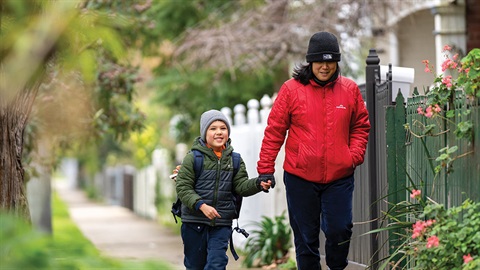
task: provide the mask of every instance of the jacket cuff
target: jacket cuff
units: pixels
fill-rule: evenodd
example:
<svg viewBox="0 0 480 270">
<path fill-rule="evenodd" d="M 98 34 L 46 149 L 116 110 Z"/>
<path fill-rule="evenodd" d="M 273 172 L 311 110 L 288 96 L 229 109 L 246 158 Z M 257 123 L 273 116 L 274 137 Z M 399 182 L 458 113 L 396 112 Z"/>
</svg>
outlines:
<svg viewBox="0 0 480 270">
<path fill-rule="evenodd" d="M 203 206 L 204 202 L 203 200 L 199 200 L 195 205 L 195 210 L 199 210 L 199 209 L 201 206 L 202 204 Z"/>
</svg>

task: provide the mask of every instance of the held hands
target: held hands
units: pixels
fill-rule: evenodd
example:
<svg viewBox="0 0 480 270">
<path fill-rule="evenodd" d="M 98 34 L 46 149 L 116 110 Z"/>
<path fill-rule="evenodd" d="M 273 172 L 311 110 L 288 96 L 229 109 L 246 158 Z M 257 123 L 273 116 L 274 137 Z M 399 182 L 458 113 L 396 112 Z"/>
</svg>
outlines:
<svg viewBox="0 0 480 270">
<path fill-rule="evenodd" d="M 262 174 L 258 176 L 257 181 L 257 187 L 261 188 L 264 192 L 268 193 L 269 192 L 269 188 L 274 188 L 276 183 L 273 174 Z"/>
<path fill-rule="evenodd" d="M 204 204 L 201 205 L 199 209 L 202 211 L 205 216 L 211 220 L 215 218 L 221 218 L 221 216 L 220 216 L 215 208 L 204 203 Z"/>
</svg>

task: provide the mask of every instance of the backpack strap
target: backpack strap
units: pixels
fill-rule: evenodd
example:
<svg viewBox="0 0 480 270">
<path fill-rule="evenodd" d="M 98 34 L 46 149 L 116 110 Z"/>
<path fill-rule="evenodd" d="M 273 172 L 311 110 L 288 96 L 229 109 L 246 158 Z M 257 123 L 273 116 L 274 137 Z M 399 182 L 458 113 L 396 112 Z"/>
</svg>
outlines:
<svg viewBox="0 0 480 270">
<path fill-rule="evenodd" d="M 240 168 L 241 155 L 240 154 L 236 152 L 232 152 L 233 165 L 234 169 L 233 175 L 235 176 L 238 172 Z"/>
<path fill-rule="evenodd" d="M 201 173 L 203 170 L 203 162 L 204 158 L 203 153 L 198 150 L 194 149 L 192 152 L 194 156 L 194 163 L 195 181 L 196 181 L 201 174 Z"/>
<path fill-rule="evenodd" d="M 203 155 L 200 151 L 196 150 L 192 150 L 192 152 L 194 156 L 194 163 L 195 181 L 199 177 L 203 169 Z M 177 218 L 175 217 L 181 217 L 181 210 L 182 204 L 181 200 L 177 197 L 176 202 L 173 203 L 172 206 L 171 212 L 173 215 L 175 222 L 176 224 L 177 222 Z"/>
<path fill-rule="evenodd" d="M 248 233 L 244 230 L 239 228 L 238 223 L 238 217 L 237 219 L 237 225 L 232 231 L 230 238 L 230 250 L 235 260 L 236 260 L 240 259 L 235 249 L 233 242 L 233 232 L 236 231 L 243 234 L 246 237 L 248 237 Z M 234 167 L 233 178 L 237 174 L 240 168 L 241 159 L 241 155 L 240 154 L 236 152 L 232 152 L 233 166 Z M 240 211 L 240 207 L 242 202 L 242 197 L 240 196 L 235 196 L 237 206 L 237 211 Z"/>
</svg>

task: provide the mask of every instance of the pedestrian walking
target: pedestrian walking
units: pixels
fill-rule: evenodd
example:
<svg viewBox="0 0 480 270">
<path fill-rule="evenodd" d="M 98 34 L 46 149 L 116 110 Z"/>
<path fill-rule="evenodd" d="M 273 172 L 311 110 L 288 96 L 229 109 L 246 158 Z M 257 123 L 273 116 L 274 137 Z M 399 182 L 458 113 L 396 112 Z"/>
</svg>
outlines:
<svg viewBox="0 0 480 270">
<path fill-rule="evenodd" d="M 354 187 L 354 171 L 357 166 L 363 163 L 370 129 L 368 114 L 358 86 L 354 81 L 342 76 L 338 62 L 342 59 L 336 36 L 328 32 L 319 32 L 310 37 L 306 58 L 306 64 L 297 65 L 294 70 L 293 77 L 282 84 L 269 115 L 260 152 L 257 168 L 260 180 L 272 179 L 272 188 L 276 183 L 273 177 L 276 157 L 286 138 L 285 146 L 284 177 L 290 224 L 294 234 L 294 238 L 297 266 L 299 270 L 320 270 L 319 238 L 320 230 L 325 234 L 326 265 L 332 270 L 343 269 L 348 265 L 347 257 L 349 250 L 349 243 L 352 233 L 352 199 Z"/>
<path fill-rule="evenodd" d="M 181 212 L 182 221 L 181 232 L 184 248 L 184 264 L 186 269 L 197 270 L 207 269 L 212 270 L 226 269 L 228 258 L 226 254 L 232 231 L 232 221 L 237 215 L 234 193 L 246 197 L 268 190 L 272 184 L 270 180 L 264 178 L 260 179 L 256 178 L 249 179 L 244 162 L 240 158 L 240 164 L 238 172 L 234 173 L 233 157 L 233 149 L 230 137 L 230 125 L 226 117 L 219 110 L 210 110 L 203 113 L 200 120 L 200 137 L 196 138 L 191 148 L 191 152 L 186 155 L 176 177 L 176 192 L 182 203 Z M 194 168 L 195 157 L 193 151 L 200 151 L 203 155 L 203 169 L 197 178 Z"/>
</svg>

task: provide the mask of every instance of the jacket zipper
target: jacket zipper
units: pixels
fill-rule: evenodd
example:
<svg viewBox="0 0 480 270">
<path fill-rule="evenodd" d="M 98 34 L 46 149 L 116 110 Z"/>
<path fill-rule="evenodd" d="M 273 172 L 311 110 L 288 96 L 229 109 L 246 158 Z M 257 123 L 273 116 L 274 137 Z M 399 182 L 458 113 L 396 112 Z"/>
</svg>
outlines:
<svg viewBox="0 0 480 270">
<path fill-rule="evenodd" d="M 216 178 L 214 194 L 213 203 L 213 208 L 214 206 L 216 210 L 217 208 L 218 197 L 219 179 L 220 179 L 221 159 L 217 159 L 217 167 Z M 215 226 L 216 220 L 216 218 L 215 218 L 211 221 L 211 225 L 214 226 Z M 223 159 L 223 154 L 222 157 Z"/>
</svg>

